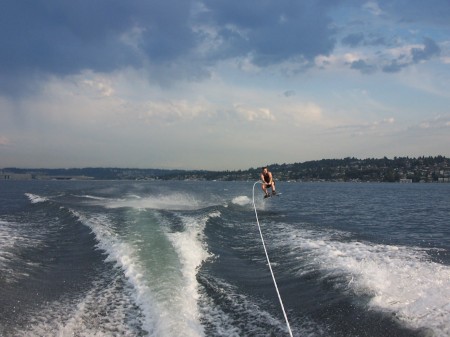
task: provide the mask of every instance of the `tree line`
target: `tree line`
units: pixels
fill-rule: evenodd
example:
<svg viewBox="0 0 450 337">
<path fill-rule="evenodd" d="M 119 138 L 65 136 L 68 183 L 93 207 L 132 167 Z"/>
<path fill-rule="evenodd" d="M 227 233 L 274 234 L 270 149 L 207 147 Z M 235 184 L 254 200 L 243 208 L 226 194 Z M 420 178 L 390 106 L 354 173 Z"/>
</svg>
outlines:
<svg viewBox="0 0 450 337">
<path fill-rule="evenodd" d="M 441 177 L 447 177 L 450 173 L 450 160 L 444 156 L 434 156 L 412 158 L 408 157 L 380 158 L 372 158 L 360 159 L 353 157 L 348 157 L 341 159 L 326 159 L 286 164 L 268 164 L 269 168 L 277 180 L 292 181 L 355 181 L 368 181 L 393 182 L 402 179 L 411 179 L 411 181 L 436 181 Z M 79 168 L 57 169 L 36 169 L 4 168 L 3 172 L 18 173 L 31 173 L 35 179 L 42 179 L 54 177 L 78 177 L 82 176 L 100 180 L 226 180 L 254 180 L 259 178 L 261 167 L 244 170 L 225 171 L 191 170 L 146 169 L 128 168 Z"/>
</svg>

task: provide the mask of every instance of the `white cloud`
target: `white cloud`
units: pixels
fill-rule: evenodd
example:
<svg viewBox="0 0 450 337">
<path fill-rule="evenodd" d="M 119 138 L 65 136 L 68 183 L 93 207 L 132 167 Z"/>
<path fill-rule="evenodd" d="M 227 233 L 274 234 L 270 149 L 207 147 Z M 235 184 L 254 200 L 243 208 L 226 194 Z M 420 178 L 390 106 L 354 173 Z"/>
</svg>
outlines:
<svg viewBox="0 0 450 337">
<path fill-rule="evenodd" d="M 294 105 L 287 108 L 289 114 L 293 119 L 297 125 L 312 124 L 323 124 L 328 122 L 323 118 L 322 108 L 317 104 L 313 102 L 308 102 L 304 103 L 298 103 Z"/>
<path fill-rule="evenodd" d="M 92 91 L 94 95 L 104 96 L 105 97 L 109 97 L 113 95 L 114 94 L 114 90 L 110 82 L 111 81 L 107 81 L 100 79 L 96 78 L 98 79 L 89 79 L 83 80 L 82 84 Z"/>
<path fill-rule="evenodd" d="M 450 115 L 438 115 L 434 117 L 423 121 L 418 124 L 418 127 L 422 129 L 445 129 L 450 127 Z"/>
<path fill-rule="evenodd" d="M 423 48 L 423 46 L 419 44 L 408 44 L 404 45 L 398 46 L 391 48 L 385 49 L 385 53 L 389 58 L 398 59 L 400 58 L 405 59 L 404 63 L 408 62 L 408 63 L 412 61 L 411 52 L 414 49 Z"/>
<path fill-rule="evenodd" d="M 370 1 L 366 3 L 363 6 L 364 9 L 369 11 L 371 13 L 376 16 L 379 16 L 384 13 L 383 12 L 376 1 Z"/>
<path fill-rule="evenodd" d="M 234 111 L 239 118 L 250 122 L 259 121 L 275 121 L 275 117 L 269 109 L 260 107 L 260 108 L 249 107 L 241 103 L 237 103 L 233 105 Z"/>
<path fill-rule="evenodd" d="M 367 136 L 384 136 L 397 132 L 402 129 L 398 128 L 396 124 L 395 118 L 391 117 L 380 120 L 371 121 L 358 124 L 344 124 L 336 127 L 330 128 L 330 131 L 358 137 Z"/>
<path fill-rule="evenodd" d="M 239 69 L 246 73 L 260 73 L 262 70 L 259 66 L 255 65 L 252 61 L 251 56 L 249 56 L 245 57 L 236 59 L 236 61 L 238 69 Z"/>
<path fill-rule="evenodd" d="M 211 106 L 208 102 L 202 101 L 174 100 L 167 100 L 163 101 L 159 101 L 149 101 L 143 104 L 140 109 L 142 110 L 139 114 L 139 119 L 143 120 L 147 123 L 153 124 L 152 123 L 161 121 L 168 122 L 174 122 L 182 120 L 190 120 L 204 116 L 211 116 Z"/>
<path fill-rule="evenodd" d="M 315 64 L 317 67 L 329 70 L 347 69 L 349 65 L 355 62 L 362 60 L 366 60 L 370 58 L 370 55 L 367 55 L 367 53 L 355 52 L 348 52 L 343 49 L 337 49 L 334 54 L 325 56 L 326 55 L 321 55 L 315 58 Z"/>
</svg>

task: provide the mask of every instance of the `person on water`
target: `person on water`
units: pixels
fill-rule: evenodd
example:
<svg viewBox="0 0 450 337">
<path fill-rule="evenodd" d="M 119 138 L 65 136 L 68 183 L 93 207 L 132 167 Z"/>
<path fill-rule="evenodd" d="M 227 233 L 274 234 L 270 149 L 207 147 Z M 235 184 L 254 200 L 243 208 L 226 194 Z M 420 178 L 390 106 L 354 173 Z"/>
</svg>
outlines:
<svg viewBox="0 0 450 337">
<path fill-rule="evenodd" d="M 264 198 L 266 198 L 270 196 L 267 190 L 269 188 L 273 189 L 272 190 L 272 195 L 276 195 L 275 184 L 272 174 L 268 169 L 268 167 L 263 167 L 261 175 L 262 185 L 262 190 L 263 190 L 265 194 Z"/>
</svg>

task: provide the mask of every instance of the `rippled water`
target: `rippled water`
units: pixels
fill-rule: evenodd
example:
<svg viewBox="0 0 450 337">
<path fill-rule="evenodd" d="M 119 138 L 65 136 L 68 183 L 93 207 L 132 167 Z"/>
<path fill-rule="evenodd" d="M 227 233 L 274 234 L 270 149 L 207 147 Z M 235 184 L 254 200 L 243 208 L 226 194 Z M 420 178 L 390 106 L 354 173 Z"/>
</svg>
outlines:
<svg viewBox="0 0 450 337">
<path fill-rule="evenodd" d="M 276 336 L 289 335 L 261 243 L 253 206 L 252 182 L 120 182 L 32 181 L 28 182 L 0 182 L 0 335 L 83 336 Z M 287 183 L 278 182 L 280 197 L 263 200 L 261 191 L 257 185 L 255 204 L 261 228 L 292 331 L 295 336 L 438 336 L 450 336 L 450 226 L 449 222 L 450 184 L 405 184 Z"/>
</svg>

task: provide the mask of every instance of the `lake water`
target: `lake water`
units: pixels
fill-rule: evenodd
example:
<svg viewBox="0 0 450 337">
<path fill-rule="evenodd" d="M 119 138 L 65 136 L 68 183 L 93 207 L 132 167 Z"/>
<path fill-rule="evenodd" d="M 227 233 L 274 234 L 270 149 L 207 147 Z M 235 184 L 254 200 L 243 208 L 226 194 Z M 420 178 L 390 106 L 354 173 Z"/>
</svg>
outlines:
<svg viewBox="0 0 450 337">
<path fill-rule="evenodd" d="M 450 336 L 450 184 L 277 183 L 280 196 L 264 200 L 258 183 L 255 190 L 256 215 L 253 204 L 253 182 L 172 182 L 90 181 L 0 181 L 0 336 L 287 336 L 288 332 L 263 249 L 256 219 L 257 215 L 293 336 Z"/>
</svg>

